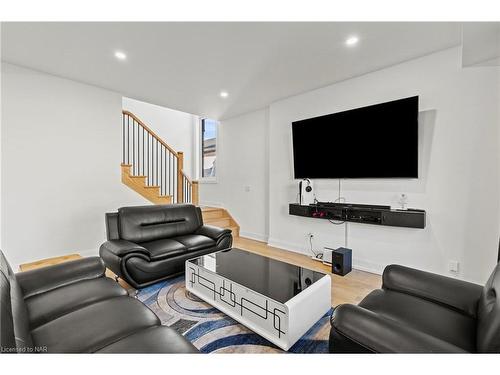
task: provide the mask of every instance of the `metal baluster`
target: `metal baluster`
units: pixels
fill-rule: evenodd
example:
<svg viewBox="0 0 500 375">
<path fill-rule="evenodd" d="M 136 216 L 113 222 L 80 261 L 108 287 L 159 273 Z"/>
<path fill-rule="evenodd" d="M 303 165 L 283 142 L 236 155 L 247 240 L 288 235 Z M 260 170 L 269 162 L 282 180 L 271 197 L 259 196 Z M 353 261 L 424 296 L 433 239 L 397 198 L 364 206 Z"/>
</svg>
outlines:
<svg viewBox="0 0 500 375">
<path fill-rule="evenodd" d="M 172 174 L 172 169 L 171 164 L 172 166 L 172 160 L 171 160 L 173 156 L 170 152 L 169 154 L 169 196 L 171 193 L 171 188 L 172 178 L 170 177 Z"/>
<path fill-rule="evenodd" d="M 153 186 L 157 185 L 156 184 L 155 172 L 156 168 L 156 153 L 155 153 L 157 141 L 154 137 L 153 156 L 153 169 L 152 173 L 153 179 Z"/>
<path fill-rule="evenodd" d="M 143 126 L 142 129 L 142 161 L 142 174 L 140 175 L 144 176 L 144 165 L 145 161 L 144 158 L 145 154 L 144 149 L 144 140 L 145 130 Z"/>
<path fill-rule="evenodd" d="M 172 194 L 175 199 L 176 204 L 177 202 L 177 188 L 176 190 L 177 183 L 176 179 L 177 175 L 176 170 L 177 172 L 176 158 L 173 158 L 173 162 L 174 170 L 172 178 L 173 188 Z"/>
<path fill-rule="evenodd" d="M 168 180 L 167 169 L 167 165 L 168 149 L 165 148 L 164 157 L 164 193 L 165 197 L 167 194 L 167 190 L 166 185 Z"/>
<path fill-rule="evenodd" d="M 130 118 L 127 114 L 127 164 L 130 164 L 130 139 L 129 135 L 130 131 L 130 127 L 129 120 Z"/>
<path fill-rule="evenodd" d="M 147 178 L 148 186 L 150 186 L 150 152 L 149 154 L 150 146 L 149 148 L 150 140 L 150 135 L 148 131 L 147 144 L 147 156 L 148 160 L 147 165 Z"/>
<path fill-rule="evenodd" d="M 123 144 L 122 155 L 123 153 L 122 160 L 122 164 L 125 164 L 125 116 L 126 115 L 122 114 L 122 138 Z"/>
<path fill-rule="evenodd" d="M 155 139 L 155 156 L 154 158 L 155 162 L 154 167 L 155 165 L 155 171 L 154 169 L 153 175 L 155 176 L 154 185 L 157 186 L 158 184 L 158 175 L 157 171 L 158 159 L 158 141 L 159 140 Z"/>
<path fill-rule="evenodd" d="M 160 145 L 160 194 L 162 194 L 163 176 L 163 145 Z"/>
<path fill-rule="evenodd" d="M 133 119 L 132 129 L 133 137 L 132 144 L 133 148 L 132 153 L 132 159 L 133 161 L 132 166 L 133 166 L 132 170 L 132 174 L 135 175 L 135 129 L 134 124 L 135 126 L 135 120 Z"/>
</svg>

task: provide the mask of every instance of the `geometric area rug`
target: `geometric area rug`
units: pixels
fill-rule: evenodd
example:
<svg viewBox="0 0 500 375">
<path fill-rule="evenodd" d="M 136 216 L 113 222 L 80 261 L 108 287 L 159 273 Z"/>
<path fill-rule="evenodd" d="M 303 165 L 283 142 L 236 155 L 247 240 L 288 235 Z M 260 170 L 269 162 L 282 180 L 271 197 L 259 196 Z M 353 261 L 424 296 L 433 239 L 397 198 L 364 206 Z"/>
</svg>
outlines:
<svg viewBox="0 0 500 375">
<path fill-rule="evenodd" d="M 285 353 L 284 351 L 220 311 L 186 291 L 185 286 L 185 276 L 181 276 L 160 282 L 139 290 L 137 298 L 151 309 L 159 318 L 163 325 L 171 327 L 181 334 L 203 353 Z M 330 327 L 330 318 L 332 310 L 330 310 L 296 343 L 289 349 L 288 353 L 328 353 L 328 342 Z"/>
</svg>

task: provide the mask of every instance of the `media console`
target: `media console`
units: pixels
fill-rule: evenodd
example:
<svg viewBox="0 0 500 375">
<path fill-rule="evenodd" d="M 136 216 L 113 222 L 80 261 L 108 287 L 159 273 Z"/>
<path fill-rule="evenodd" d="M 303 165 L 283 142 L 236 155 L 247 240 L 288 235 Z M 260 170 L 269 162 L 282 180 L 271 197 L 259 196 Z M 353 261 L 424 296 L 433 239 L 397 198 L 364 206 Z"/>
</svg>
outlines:
<svg viewBox="0 0 500 375">
<path fill-rule="evenodd" d="M 379 225 L 414 228 L 425 228 L 426 220 L 426 213 L 424 210 L 412 209 L 403 210 L 391 209 L 390 206 L 343 203 L 317 202 L 316 204 L 302 205 L 294 203 L 289 204 L 289 214 L 291 215 L 338 221 L 353 222 Z"/>
</svg>

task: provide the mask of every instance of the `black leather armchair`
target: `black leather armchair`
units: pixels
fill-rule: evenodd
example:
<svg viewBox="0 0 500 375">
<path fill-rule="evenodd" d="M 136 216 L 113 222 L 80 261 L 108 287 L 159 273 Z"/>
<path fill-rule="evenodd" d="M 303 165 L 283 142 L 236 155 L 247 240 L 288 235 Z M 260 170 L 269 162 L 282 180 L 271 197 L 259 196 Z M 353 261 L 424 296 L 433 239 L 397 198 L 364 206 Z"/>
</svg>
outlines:
<svg viewBox="0 0 500 375">
<path fill-rule="evenodd" d="M 204 225 L 200 208 L 189 204 L 164 205 L 129 207 L 120 208 L 117 213 L 106 213 L 107 241 L 100 248 L 100 255 L 108 268 L 135 288 L 141 288 L 184 272 L 185 263 L 187 259 L 230 248 L 232 244 L 232 237 L 231 230 L 212 226 Z"/>
<path fill-rule="evenodd" d="M 332 316 L 330 338 L 330 351 L 336 353 L 433 353 L 500 352 L 500 300 L 497 296 L 500 291 L 500 262 L 484 287 L 455 279 L 396 265 L 389 266 L 384 270 L 382 289 L 374 291 L 364 298 L 358 306 L 347 304 L 338 306 Z"/>
<path fill-rule="evenodd" d="M 105 276 L 105 268 L 101 259 L 97 257 L 86 258 L 35 270 L 15 274 L 0 250 L 0 310 L 1 322 L 0 345 L 1 353 L 96 353 L 196 353 L 197 349 L 181 335 L 171 328 L 163 326 L 156 315 L 136 299 L 129 297 L 127 292 L 115 282 Z"/>
</svg>

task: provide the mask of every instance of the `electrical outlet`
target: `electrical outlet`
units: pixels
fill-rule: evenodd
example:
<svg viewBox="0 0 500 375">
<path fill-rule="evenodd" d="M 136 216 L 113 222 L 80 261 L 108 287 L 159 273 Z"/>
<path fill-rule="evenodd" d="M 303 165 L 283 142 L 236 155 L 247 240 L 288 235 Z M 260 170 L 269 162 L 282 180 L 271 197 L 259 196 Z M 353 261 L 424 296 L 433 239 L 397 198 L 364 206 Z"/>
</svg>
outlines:
<svg viewBox="0 0 500 375">
<path fill-rule="evenodd" d="M 458 273 L 459 269 L 459 262 L 454 260 L 450 260 L 452 261 L 449 261 L 449 271 L 454 273 Z"/>
<path fill-rule="evenodd" d="M 244 192 L 250 192 L 251 189 L 250 186 L 246 185 L 248 186 L 245 186 L 244 190 L 246 191 Z"/>
</svg>

